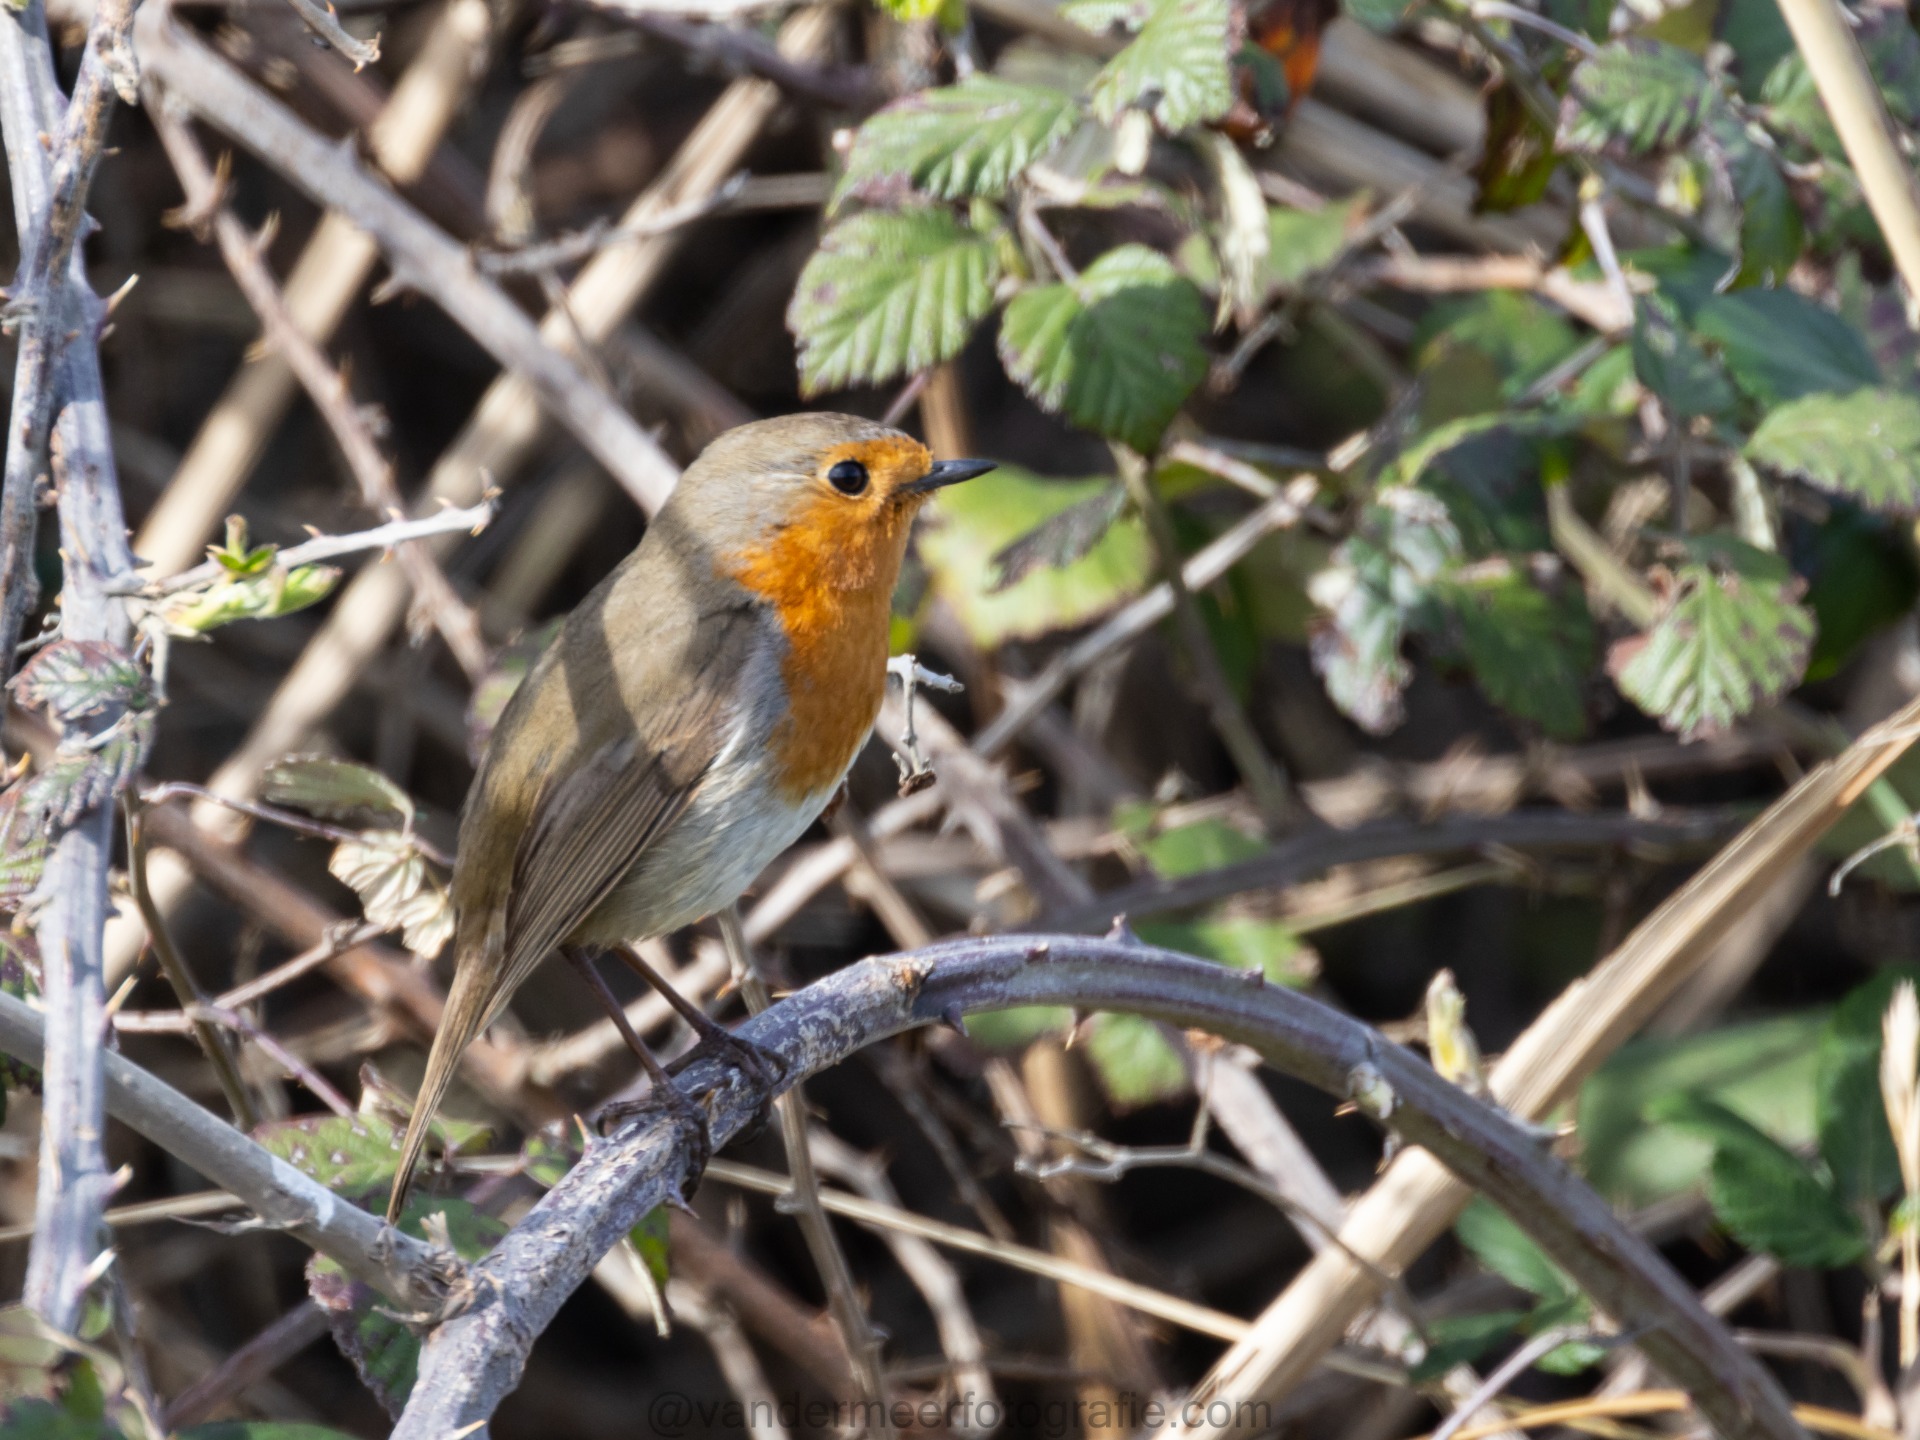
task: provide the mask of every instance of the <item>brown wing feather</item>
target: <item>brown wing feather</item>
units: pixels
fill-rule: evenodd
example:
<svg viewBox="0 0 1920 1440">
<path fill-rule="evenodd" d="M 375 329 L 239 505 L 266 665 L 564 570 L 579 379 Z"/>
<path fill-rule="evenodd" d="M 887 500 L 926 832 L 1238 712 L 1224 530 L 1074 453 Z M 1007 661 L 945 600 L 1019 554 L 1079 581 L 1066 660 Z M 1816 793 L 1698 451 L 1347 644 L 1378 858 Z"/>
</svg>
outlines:
<svg viewBox="0 0 1920 1440">
<path fill-rule="evenodd" d="M 751 606 L 693 618 L 676 650 L 690 665 L 642 668 L 635 681 L 646 683 L 649 669 L 677 670 L 673 695 L 647 707 L 644 734 L 629 728 L 629 706 L 615 703 L 615 677 L 579 664 L 570 651 L 574 621 L 526 682 L 530 693 L 502 721 L 496 744 L 513 735 L 521 785 L 495 786 L 498 777 L 482 771 L 464 819 L 453 893 L 459 915 L 455 977 L 409 1123 L 387 1216 L 396 1221 L 430 1126 L 464 1052 L 534 969 L 580 925 L 682 813 L 724 743 L 738 680 L 749 658 L 759 620 Z M 538 722 L 529 712 L 542 705 L 551 711 L 572 710 L 571 744 L 550 755 L 529 755 L 525 730 Z M 461 874 L 471 849 L 497 855 L 506 828 L 519 830 L 515 847 L 505 888 Z M 570 660 L 604 686 L 594 703 L 573 695 L 568 675 Z M 614 594 L 581 607 L 579 628 L 599 630 Z M 543 770 L 529 814 L 504 800 Z M 505 757 L 489 756 L 489 771 Z"/>
</svg>

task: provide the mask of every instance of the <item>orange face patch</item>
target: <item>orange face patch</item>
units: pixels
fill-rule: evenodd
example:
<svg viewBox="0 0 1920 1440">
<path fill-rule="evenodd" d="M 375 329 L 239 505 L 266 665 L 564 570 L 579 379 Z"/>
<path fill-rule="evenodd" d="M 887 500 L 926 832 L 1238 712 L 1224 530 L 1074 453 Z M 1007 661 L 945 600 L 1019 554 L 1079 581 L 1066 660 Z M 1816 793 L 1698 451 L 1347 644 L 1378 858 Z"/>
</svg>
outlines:
<svg viewBox="0 0 1920 1440">
<path fill-rule="evenodd" d="M 897 492 L 927 474 L 933 460 L 925 447 L 903 436 L 838 445 L 821 456 L 815 472 L 822 482 L 768 540 L 737 555 L 725 568 L 729 575 L 772 606 L 781 621 L 790 648 L 781 668 L 791 709 L 773 737 L 780 792 L 792 803 L 836 785 L 869 731 L 883 699 L 891 598 L 919 498 Z M 823 479 L 834 464 L 854 459 L 866 467 L 870 484 L 855 497 L 840 493 Z"/>
</svg>

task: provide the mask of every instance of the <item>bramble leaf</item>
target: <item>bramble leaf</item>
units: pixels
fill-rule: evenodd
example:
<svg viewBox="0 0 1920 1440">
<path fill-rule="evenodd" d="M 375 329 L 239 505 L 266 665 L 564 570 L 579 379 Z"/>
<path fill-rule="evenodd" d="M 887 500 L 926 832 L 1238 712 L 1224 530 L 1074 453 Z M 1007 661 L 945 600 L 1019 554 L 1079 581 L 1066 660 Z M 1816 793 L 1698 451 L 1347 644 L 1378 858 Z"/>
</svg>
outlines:
<svg viewBox="0 0 1920 1440">
<path fill-rule="evenodd" d="M 1438 593 L 1458 622 L 1464 651 L 1477 683 L 1489 700 L 1511 714 L 1537 722 L 1550 738 L 1576 740 L 1585 730 L 1585 711 L 1581 696 L 1594 648 L 1593 626 L 1581 594 L 1571 585 L 1551 594 L 1503 559 L 1456 572 L 1439 583 Z"/>
<path fill-rule="evenodd" d="M 1720 574 L 1710 565 L 1696 561 L 1682 565 L 1665 583 L 1665 604 L 1651 631 L 1615 646 L 1608 663 L 1622 692 L 1644 711 L 1687 740 L 1717 733 L 1760 705 L 1779 697 L 1794 685 L 1804 672 L 1814 632 L 1812 615 L 1796 601 L 1798 583 L 1735 570 Z"/>
<path fill-rule="evenodd" d="M 1097 117 L 1111 125 L 1130 107 L 1146 107 L 1162 130 L 1172 134 L 1225 114 L 1234 101 L 1229 65 L 1232 24 L 1228 0 L 1153 0 L 1151 11 L 1135 38 L 1106 64 L 1092 84 L 1088 98 Z"/>
<path fill-rule="evenodd" d="M 1738 398 L 1722 367 L 1679 322 L 1672 303 L 1657 295 L 1643 297 L 1635 306 L 1632 354 L 1635 376 L 1679 419 L 1723 414 L 1733 409 Z"/>
<path fill-rule="evenodd" d="M 152 704 L 153 696 L 144 674 L 123 651 L 105 642 L 58 640 L 38 652 L 11 681 L 18 703 L 28 708 L 44 709 L 55 722 L 65 722 L 98 714 L 112 707 L 140 709 Z"/>
<path fill-rule="evenodd" d="M 372 766 L 322 755 L 289 755 L 269 765 L 263 777 L 262 799 L 271 804 L 301 810 L 325 819 L 338 820 L 372 815 L 389 816 L 403 823 L 413 815 L 415 807 L 408 793 Z"/>
<path fill-rule="evenodd" d="M 1827 491 L 1846 496 L 1871 509 L 1908 515 L 1920 509 L 1920 399 L 1907 392 L 1883 388 L 1862 388 L 1847 394 L 1809 394 L 1777 406 L 1766 415 L 1744 449 L 1750 459 Z"/>
<path fill-rule="evenodd" d="M 1612 42 L 1575 68 L 1560 118 L 1558 141 L 1561 149 L 1594 152 L 1616 143 L 1635 153 L 1674 146 L 1685 140 L 1703 120 L 1716 92 L 1700 61 L 1686 51 L 1659 41 L 1632 39 Z"/>
<path fill-rule="evenodd" d="M 1649 1108 L 1649 1118 L 1664 1121 L 1709 1139 L 1715 1148 L 1709 1175 L 1708 1198 L 1719 1221 L 1746 1247 L 1773 1255 L 1787 1264 L 1823 1268 L 1847 1266 L 1867 1251 L 1867 1240 L 1859 1222 L 1805 1162 L 1749 1122 L 1716 1102 L 1685 1094 L 1666 1097 Z"/>
<path fill-rule="evenodd" d="M 1912 966 L 1889 966 L 1849 993 L 1829 1016 L 1818 1039 L 1815 1100 L 1820 1152 L 1833 1180 L 1833 1191 L 1844 1204 L 1878 1203 L 1899 1188 L 1900 1170 L 1879 1085 L 1884 1016 L 1896 984 L 1916 978 Z"/>
<path fill-rule="evenodd" d="M 325 1311 L 335 1340 L 362 1380 L 391 1415 L 399 1417 L 417 1377 L 422 1338 L 388 1312 L 383 1296 L 350 1277 L 333 1261 L 317 1254 L 307 1265 L 310 1297 Z M 407 1234 L 443 1242 L 464 1260 L 482 1260 L 508 1228 L 504 1223 L 460 1199 L 416 1197 L 409 1202 L 397 1227 Z"/>
<path fill-rule="evenodd" d="M 998 234 L 968 228 L 943 209 L 865 212 L 832 226 L 802 273 L 786 319 L 799 344 L 803 392 L 810 396 L 834 389 L 886 380 L 928 368 L 957 354 L 990 308 L 1001 269 Z"/>
<path fill-rule="evenodd" d="M 1844 318 L 1791 290 L 1748 289 L 1712 296 L 1701 305 L 1693 323 L 1700 336 L 1720 346 L 1727 368 L 1738 386 L 1762 405 L 1772 406 L 1815 392 L 1847 392 L 1881 383 L 1880 371 L 1859 332 Z"/>
<path fill-rule="evenodd" d="M 1083 558 L 1098 545 L 1126 509 L 1127 495 L 1123 485 L 1110 484 L 1061 510 L 995 552 L 991 561 L 994 571 L 988 593 L 999 594 L 1039 567 L 1060 569 Z"/>
<path fill-rule="evenodd" d="M 1021 171 L 1058 145 L 1072 129 L 1080 111 L 1075 97 L 1061 90 L 976 74 L 956 85 L 920 91 L 893 102 L 869 118 L 856 133 L 832 206 L 850 196 L 875 203 L 895 196 L 904 187 L 938 199 L 998 198 Z"/>
<path fill-rule="evenodd" d="M 1123 489 L 1104 479 L 1068 480 L 1041 479 L 1015 467 L 1004 466 L 990 475 L 942 492 L 933 505 L 933 524 L 924 524 L 918 544 L 937 593 L 952 606 L 976 643 L 989 649 L 1014 639 L 1032 638 L 1093 620 L 1138 592 L 1153 569 L 1144 531 L 1136 519 L 1115 519 L 1076 556 L 1069 553 L 1090 536 L 1091 524 L 1048 557 L 1036 556 L 1018 580 L 1003 586 L 997 583 L 1003 557 L 1021 546 L 1040 547 L 1040 532 L 1055 521 L 1081 510 L 1080 520 L 1091 519 L 1081 507 L 1125 497 Z"/>
<path fill-rule="evenodd" d="M 454 918 L 448 893 L 432 875 L 411 837 L 402 831 L 371 831 L 337 846 L 329 862 L 329 872 L 356 891 L 368 920 L 402 930 L 404 943 L 411 952 L 429 958 L 438 954 L 453 933 Z"/>
<path fill-rule="evenodd" d="M 1198 291 L 1161 253 L 1130 243 L 1106 252 L 1075 281 L 1027 287 L 1008 305 L 1002 323 L 999 349 L 1007 371 L 1044 410 L 1065 413 L 1075 424 L 1123 442 L 1143 453 L 1151 452 L 1182 403 L 1207 372 L 1207 358 L 1200 339 L 1208 330 L 1208 317 Z"/>
<path fill-rule="evenodd" d="M 1401 643 L 1418 610 L 1428 604 L 1435 581 L 1461 557 L 1460 537 L 1443 504 L 1432 495 L 1404 486 L 1389 486 L 1378 491 L 1355 533 L 1337 549 L 1330 565 L 1311 580 L 1308 592 L 1325 614 L 1310 636 L 1311 659 L 1335 704 L 1368 733 L 1383 734 L 1403 719 L 1401 696 L 1413 672 L 1401 653 Z"/>
</svg>

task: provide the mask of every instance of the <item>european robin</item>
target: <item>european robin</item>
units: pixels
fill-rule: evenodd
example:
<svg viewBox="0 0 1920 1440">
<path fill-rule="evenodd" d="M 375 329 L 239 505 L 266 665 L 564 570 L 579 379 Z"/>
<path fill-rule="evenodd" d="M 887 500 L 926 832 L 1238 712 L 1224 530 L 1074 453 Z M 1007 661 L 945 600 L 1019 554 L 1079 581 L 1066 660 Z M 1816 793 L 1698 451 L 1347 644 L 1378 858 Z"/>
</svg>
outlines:
<svg viewBox="0 0 1920 1440">
<path fill-rule="evenodd" d="M 387 1217 L 398 1218 L 432 1118 L 463 1052 L 546 957 L 559 949 L 588 953 L 671 932 L 727 905 L 817 818 L 841 784 L 883 703 L 891 603 L 913 518 L 931 492 L 994 468 L 988 461 L 940 460 L 908 435 L 857 417 L 816 412 L 748 424 L 722 435 L 689 467 L 636 548 L 576 609 L 505 708 L 464 805 L 451 888 L 455 917 L 455 975 L 408 1128 Z M 641 1049 L 656 1083 L 665 1077 Z"/>
</svg>

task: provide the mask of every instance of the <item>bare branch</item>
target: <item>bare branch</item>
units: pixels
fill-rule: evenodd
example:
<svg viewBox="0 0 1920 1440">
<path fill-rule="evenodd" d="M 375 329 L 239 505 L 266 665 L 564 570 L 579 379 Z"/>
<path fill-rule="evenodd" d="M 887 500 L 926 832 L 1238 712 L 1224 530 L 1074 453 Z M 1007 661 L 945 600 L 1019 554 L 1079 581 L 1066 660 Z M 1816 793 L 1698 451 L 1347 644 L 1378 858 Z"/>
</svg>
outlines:
<svg viewBox="0 0 1920 1440">
<path fill-rule="evenodd" d="M 797 1081 L 881 1038 L 952 1013 L 1029 1004 L 1068 1004 L 1133 1011 L 1179 1026 L 1205 1028 L 1257 1049 L 1271 1064 L 1328 1092 L 1355 1099 L 1414 1144 L 1426 1147 L 1502 1207 L 1645 1349 L 1656 1365 L 1688 1389 L 1711 1424 L 1726 1436 L 1804 1440 L 1778 1384 L 1703 1310 L 1692 1289 L 1529 1131 L 1493 1107 L 1438 1079 L 1426 1065 L 1363 1025 L 1300 994 L 1221 967 L 1122 941 L 1032 936 L 966 940 L 864 962 L 819 982 L 746 1023 L 741 1036 L 780 1055 Z M 648 1210 L 678 1190 L 690 1158 L 673 1150 L 676 1123 L 657 1106 L 628 1123 L 584 1158 L 474 1270 L 479 1302 L 435 1331 L 423 1350 L 420 1375 L 395 1437 L 442 1436 L 482 1425 L 518 1378 L 532 1342 L 597 1262 Z M 698 1057 L 679 1076 L 683 1090 L 709 1096 L 716 1145 L 739 1133 L 763 1098 L 738 1070 Z"/>
</svg>

